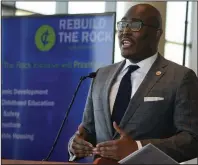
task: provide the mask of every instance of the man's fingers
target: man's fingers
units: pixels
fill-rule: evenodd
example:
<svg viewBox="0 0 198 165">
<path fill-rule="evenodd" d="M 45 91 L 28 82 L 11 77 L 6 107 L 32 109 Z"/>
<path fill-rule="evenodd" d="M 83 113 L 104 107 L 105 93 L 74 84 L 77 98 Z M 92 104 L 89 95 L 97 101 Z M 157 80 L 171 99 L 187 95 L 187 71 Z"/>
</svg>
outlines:
<svg viewBox="0 0 198 165">
<path fill-rule="evenodd" d="M 115 159 L 116 160 L 117 159 L 116 156 L 110 153 L 105 153 L 103 152 L 99 155 L 105 158 Z"/>
<path fill-rule="evenodd" d="M 113 126 L 116 131 L 122 136 L 125 136 L 127 134 L 115 123 L 117 122 L 113 122 Z"/>
<path fill-rule="evenodd" d="M 110 141 L 102 142 L 96 145 L 97 148 L 102 147 L 112 146 L 116 144 L 116 140 L 112 140 Z"/>
<path fill-rule="evenodd" d="M 100 151 L 99 154 L 102 155 L 115 156 L 115 151 L 113 150 L 102 150 L 104 151 Z"/>
<path fill-rule="evenodd" d="M 88 156 L 91 156 L 88 154 L 86 156 L 85 154 L 76 154 L 76 157 L 81 158 L 81 157 L 88 157 Z M 91 155 L 92 156 L 92 155 Z"/>
<path fill-rule="evenodd" d="M 81 152 L 77 152 L 75 153 L 76 157 L 80 158 L 81 157 L 92 156 L 94 154 L 90 153 Z"/>
<path fill-rule="evenodd" d="M 105 151 L 116 151 L 117 148 L 114 144 L 113 146 L 99 147 L 94 148 L 93 151 L 100 151 L 98 152 Z"/>
<path fill-rule="evenodd" d="M 78 138 L 78 134 L 73 140 L 72 145 L 71 144 L 72 151 L 76 156 L 80 158 L 81 157 L 91 156 L 93 153 L 92 154 L 93 150 L 92 152 L 93 147 L 92 144 L 89 143 L 79 137 Z"/>
<path fill-rule="evenodd" d="M 109 151 L 113 150 L 113 147 L 101 147 L 98 149 L 102 152 L 103 151 Z"/>
<path fill-rule="evenodd" d="M 117 154 L 116 150 L 117 152 L 117 147 L 115 146 L 111 146 L 113 147 L 101 147 L 93 149 L 93 154 L 95 154 L 102 155 L 100 154 L 105 155 L 115 155 L 116 152 Z"/>
<path fill-rule="evenodd" d="M 74 142 L 80 145 L 89 146 L 91 148 L 93 148 L 93 145 L 90 143 L 82 139 L 77 135 L 74 139 L 73 142 Z"/>
<path fill-rule="evenodd" d="M 73 142 L 72 144 L 72 148 L 75 150 L 81 150 L 88 151 L 92 151 L 92 148 L 88 146 L 83 145 Z"/>
<path fill-rule="evenodd" d="M 94 146 L 90 143 L 78 137 L 76 137 L 75 139 L 74 137 L 74 142 L 79 144 L 82 145 L 92 147 Z"/>
<path fill-rule="evenodd" d="M 76 155 L 80 155 L 89 156 L 93 155 L 92 151 L 88 151 L 80 150 L 75 150 L 74 153 Z"/>
<path fill-rule="evenodd" d="M 109 157 L 107 158 L 111 157 L 115 157 L 115 151 L 111 148 L 113 147 L 101 147 L 100 150 L 96 150 L 96 147 L 95 150 L 94 149 L 93 154 L 96 154 L 102 156 L 103 157 L 107 157 L 105 158 Z"/>
<path fill-rule="evenodd" d="M 79 158 L 88 156 L 92 156 L 93 154 L 92 148 L 89 146 L 83 145 L 84 143 L 79 144 L 74 141 L 73 140 L 72 147 L 71 145 L 74 155 L 75 153 L 75 156 Z"/>
</svg>

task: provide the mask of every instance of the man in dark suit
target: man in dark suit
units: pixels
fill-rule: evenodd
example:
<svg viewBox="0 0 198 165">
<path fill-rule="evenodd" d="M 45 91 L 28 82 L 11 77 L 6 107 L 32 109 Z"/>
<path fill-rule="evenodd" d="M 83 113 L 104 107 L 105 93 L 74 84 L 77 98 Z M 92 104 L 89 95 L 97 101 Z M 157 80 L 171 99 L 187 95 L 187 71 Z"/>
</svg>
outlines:
<svg viewBox="0 0 198 165">
<path fill-rule="evenodd" d="M 161 16 L 158 10 L 152 6 L 147 4 L 139 4 L 130 8 L 122 19 L 117 25 L 119 34 L 119 42 L 122 56 L 126 59 L 124 61 L 99 69 L 96 76 L 91 85 L 86 104 L 82 123 L 76 133 L 71 139 L 69 143 L 69 150 L 72 158 L 80 158 L 94 154 L 100 156 L 113 159 L 118 161 L 133 152 L 139 149 L 146 144 L 151 143 L 170 156 L 178 162 L 182 162 L 197 157 L 198 153 L 198 80 L 195 74 L 192 70 L 169 61 L 163 58 L 158 52 L 158 44 L 162 33 Z"/>
</svg>

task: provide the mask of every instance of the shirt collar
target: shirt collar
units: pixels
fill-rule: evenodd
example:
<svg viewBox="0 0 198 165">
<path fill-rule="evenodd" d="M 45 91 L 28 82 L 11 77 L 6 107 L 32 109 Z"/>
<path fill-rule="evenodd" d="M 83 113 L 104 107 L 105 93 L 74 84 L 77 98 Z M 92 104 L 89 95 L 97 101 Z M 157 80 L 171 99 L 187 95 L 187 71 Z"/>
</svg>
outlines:
<svg viewBox="0 0 198 165">
<path fill-rule="evenodd" d="M 122 72 L 128 68 L 128 66 L 133 65 L 137 65 L 141 68 L 137 69 L 141 72 L 147 73 L 157 58 L 158 52 L 156 53 L 152 56 L 141 61 L 137 63 L 133 63 L 127 59 L 126 58 L 126 62 L 123 69 L 122 68 Z"/>
</svg>

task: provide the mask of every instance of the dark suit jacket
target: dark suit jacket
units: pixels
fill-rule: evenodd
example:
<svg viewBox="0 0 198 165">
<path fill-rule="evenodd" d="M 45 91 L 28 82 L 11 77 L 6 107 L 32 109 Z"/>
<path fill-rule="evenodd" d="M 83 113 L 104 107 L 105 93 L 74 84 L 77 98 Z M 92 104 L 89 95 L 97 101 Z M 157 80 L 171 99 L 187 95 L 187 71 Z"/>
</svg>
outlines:
<svg viewBox="0 0 198 165">
<path fill-rule="evenodd" d="M 198 156 L 198 80 L 195 74 L 192 70 L 169 61 L 158 55 L 157 59 L 154 63 L 137 91 L 131 100 L 125 114 L 121 120 L 120 127 L 135 140 L 140 140 L 143 146 L 149 143 L 151 143 L 170 156 L 178 162 L 182 162 L 194 158 Z M 118 63 L 99 69 L 96 77 L 92 83 L 88 96 L 83 118 L 83 124 L 90 136 L 90 140 L 93 144 L 100 142 L 120 138 L 118 133 L 113 134 L 109 104 L 109 93 L 113 82 L 120 70 L 124 67 L 125 61 Z M 165 100 L 145 102 L 143 97 L 161 97 Z M 161 75 L 156 75 L 157 70 L 161 72 Z"/>
</svg>

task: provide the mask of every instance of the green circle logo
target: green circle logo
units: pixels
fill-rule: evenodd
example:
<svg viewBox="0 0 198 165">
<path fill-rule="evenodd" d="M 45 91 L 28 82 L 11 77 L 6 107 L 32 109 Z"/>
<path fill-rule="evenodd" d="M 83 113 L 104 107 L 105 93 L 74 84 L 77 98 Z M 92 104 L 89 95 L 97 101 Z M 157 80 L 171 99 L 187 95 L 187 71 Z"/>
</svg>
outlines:
<svg viewBox="0 0 198 165">
<path fill-rule="evenodd" d="M 56 36 L 54 31 L 52 27 L 48 25 L 44 25 L 40 27 L 36 32 L 35 39 L 35 43 L 37 47 L 40 51 L 47 51 L 51 49 L 54 45 L 55 44 Z"/>
</svg>

